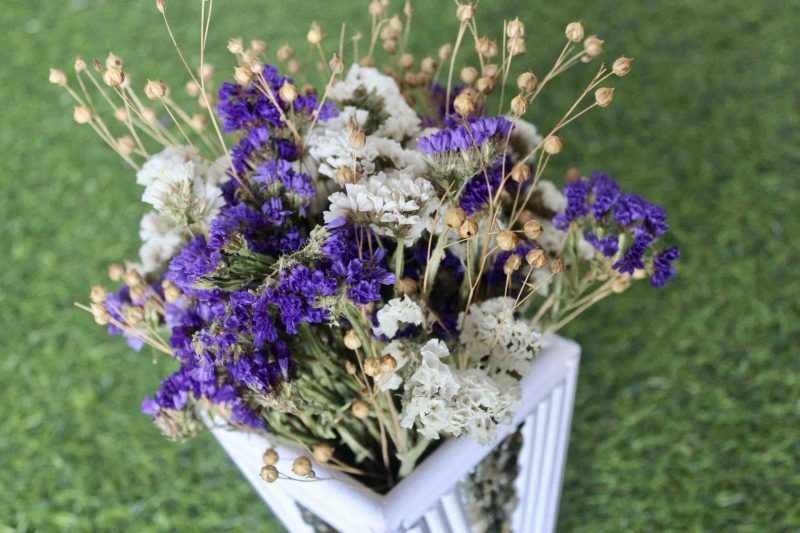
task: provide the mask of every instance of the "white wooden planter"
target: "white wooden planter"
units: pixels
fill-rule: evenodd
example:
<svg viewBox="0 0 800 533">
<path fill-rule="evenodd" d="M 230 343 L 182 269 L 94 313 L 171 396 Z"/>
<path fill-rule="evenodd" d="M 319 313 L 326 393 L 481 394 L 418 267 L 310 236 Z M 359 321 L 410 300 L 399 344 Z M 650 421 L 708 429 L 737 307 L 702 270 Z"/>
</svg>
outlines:
<svg viewBox="0 0 800 533">
<path fill-rule="evenodd" d="M 445 442 L 417 467 L 415 471 L 385 495 L 379 495 L 347 475 L 313 464 L 318 478 L 330 480 L 307 483 L 280 480 L 269 485 L 259 478 L 263 452 L 270 445 L 262 436 L 216 428 L 212 432 L 246 478 L 290 532 L 313 532 L 312 528 L 303 520 L 298 503 L 343 533 L 385 532 L 458 533 L 470 531 L 471 525 L 459 484 L 492 449 L 465 438 Z M 519 472 L 515 484 L 519 502 L 512 518 L 513 531 L 520 533 L 549 532 L 555 528 L 581 349 L 576 343 L 556 336 L 546 338 L 544 348 L 523 382 L 520 409 L 513 425 L 501 428 L 497 441 L 521 425 L 524 441 L 518 458 Z M 278 446 L 280 471 L 290 472 L 293 460 L 301 451 L 285 446 Z"/>
</svg>

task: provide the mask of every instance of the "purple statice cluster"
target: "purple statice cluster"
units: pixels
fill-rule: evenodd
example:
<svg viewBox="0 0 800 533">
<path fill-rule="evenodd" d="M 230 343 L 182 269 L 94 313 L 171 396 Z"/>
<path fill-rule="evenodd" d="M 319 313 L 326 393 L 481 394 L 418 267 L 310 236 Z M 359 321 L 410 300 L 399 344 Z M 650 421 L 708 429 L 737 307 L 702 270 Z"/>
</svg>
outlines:
<svg viewBox="0 0 800 533">
<path fill-rule="evenodd" d="M 146 286 L 142 296 L 135 300 L 131 294 L 131 288 L 127 285 L 123 285 L 116 291 L 108 294 L 103 304 L 111 320 L 110 321 L 107 328 L 110 335 L 121 335 L 125 337 L 129 347 L 138 352 L 144 347 L 144 341 L 140 338 L 130 334 L 119 327 L 114 323 L 123 324 L 126 322 L 125 315 L 125 310 L 131 306 L 137 306 L 142 305 L 155 296 L 159 297 L 163 297 L 163 288 L 158 284 L 151 284 Z"/>
<path fill-rule="evenodd" d="M 619 255 L 620 234 L 632 236 L 631 243 L 618 260 L 614 263 L 613 268 L 622 273 L 632 274 L 637 270 L 646 268 L 646 259 L 655 241 L 669 230 L 666 212 L 662 207 L 652 203 L 635 194 L 623 194 L 618 183 L 605 174 L 593 173 L 590 180 L 581 178 L 565 185 L 564 192 L 567 203 L 565 210 L 553 219 L 554 226 L 566 232 L 573 223 L 588 223 L 590 228 L 584 236 L 585 240 L 606 257 L 614 257 Z M 678 248 L 674 247 L 657 255 L 653 261 L 653 273 L 650 283 L 655 287 L 662 287 L 677 273 L 672 265 L 680 256 Z"/>
<path fill-rule="evenodd" d="M 486 143 L 491 141 L 498 142 L 507 138 L 513 126 L 509 120 L 501 116 L 481 118 L 471 117 L 464 123 L 451 116 L 445 119 L 446 128 L 422 138 L 417 142 L 417 147 L 426 154 L 432 155 L 456 151 L 465 151 L 475 148 L 479 148 Z"/>
</svg>

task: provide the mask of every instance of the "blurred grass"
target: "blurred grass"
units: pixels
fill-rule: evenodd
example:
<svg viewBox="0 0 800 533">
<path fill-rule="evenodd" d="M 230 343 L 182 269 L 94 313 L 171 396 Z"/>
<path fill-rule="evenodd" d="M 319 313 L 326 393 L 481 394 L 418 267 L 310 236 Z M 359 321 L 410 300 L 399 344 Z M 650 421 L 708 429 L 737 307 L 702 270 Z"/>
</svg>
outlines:
<svg viewBox="0 0 800 533">
<path fill-rule="evenodd" d="M 607 60 L 623 53 L 636 59 L 633 74 L 619 83 L 614 106 L 576 124 L 566 136 L 566 148 L 549 175 L 558 178 L 567 164 L 610 172 L 628 188 L 668 207 L 675 240 L 683 248 L 679 279 L 659 293 L 642 284 L 595 309 L 564 332 L 583 344 L 584 353 L 560 516 L 563 531 L 790 529 L 800 528 L 800 365 L 798 361 L 800 286 L 798 274 L 800 220 L 797 37 L 800 3 L 764 0 L 588 3 L 575 0 L 546 4 L 499 0 L 481 2 L 482 28 L 518 12 L 529 27 L 527 64 L 541 74 L 557 52 L 564 23 L 577 18 L 607 40 Z M 121 340 L 109 338 L 73 307 L 91 284 L 104 279 L 107 263 L 136 253 L 136 225 L 144 209 L 130 172 L 88 131 L 72 124 L 69 100 L 46 82 L 48 66 L 59 65 L 69 72 L 75 53 L 103 59 L 110 48 L 127 60 L 139 83 L 146 77 L 184 80 L 152 3 L 99 0 L 8 1 L 0 11 L 2 97 L 0 227 L 0 406 L 0 526 L 9 531 L 203 531 L 278 530 L 278 526 L 209 434 L 182 445 L 168 444 L 138 411 L 140 399 L 155 389 L 166 369 L 128 351 Z M 230 35 L 265 38 L 274 50 L 287 39 L 300 51 L 309 20 L 317 19 L 334 35 L 341 19 L 366 31 L 363 3 L 350 2 L 233 0 L 219 3 L 209 42 L 210 58 L 224 75 L 230 63 L 223 46 Z M 455 32 L 451 1 L 437 0 L 417 7 L 414 52 L 432 49 Z M 591 74 L 584 69 L 554 84 L 531 115 L 543 126 L 551 123 Z M 179 41 L 195 42 L 198 2 L 170 2 Z"/>
</svg>

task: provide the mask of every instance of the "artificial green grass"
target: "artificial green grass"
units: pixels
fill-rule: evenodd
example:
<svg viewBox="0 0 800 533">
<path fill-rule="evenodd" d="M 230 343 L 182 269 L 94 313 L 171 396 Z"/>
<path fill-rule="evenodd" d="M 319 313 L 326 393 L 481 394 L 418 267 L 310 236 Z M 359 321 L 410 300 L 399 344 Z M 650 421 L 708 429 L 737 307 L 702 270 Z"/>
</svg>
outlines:
<svg viewBox="0 0 800 533">
<path fill-rule="evenodd" d="M 800 212 L 796 45 L 800 8 L 797 2 L 704 1 L 658 2 L 653 1 L 532 3 L 519 1 L 483 0 L 481 30 L 499 36 L 489 23 L 518 12 L 529 27 L 527 64 L 541 74 L 557 52 L 564 23 L 577 19 L 607 40 L 607 60 L 624 53 L 636 59 L 631 76 L 619 81 L 613 106 L 575 124 L 565 135 L 565 148 L 549 174 L 558 181 L 567 164 L 610 172 L 627 189 L 640 192 L 669 209 L 674 239 L 682 248 L 679 278 L 660 292 L 641 285 L 597 307 L 563 333 L 580 341 L 584 350 L 560 516 L 563 531 L 794 529 L 800 527 L 800 404 L 798 243 Z M 138 410 L 141 398 L 155 390 L 167 367 L 133 353 L 72 307 L 92 283 L 104 280 L 106 264 L 136 254 L 138 219 L 145 210 L 131 172 L 87 130 L 72 123 L 69 100 L 46 82 L 48 66 L 70 67 L 75 53 L 103 59 L 110 48 L 123 57 L 140 84 L 147 77 L 184 80 L 152 3 L 92 0 L 6 2 L 0 12 L 4 44 L 0 49 L 1 124 L 0 266 L 0 526 L 9 531 L 205 531 L 280 530 L 277 524 L 209 434 L 179 446 L 165 441 Z M 218 2 L 209 44 L 211 60 L 225 73 L 231 63 L 223 46 L 229 36 L 266 39 L 273 50 L 289 39 L 304 58 L 303 36 L 312 18 L 337 35 L 339 19 L 366 30 L 365 2 L 229 0 Z M 414 52 L 429 49 L 455 33 L 452 1 L 436 0 L 417 7 Z M 529 114 L 543 127 L 553 122 L 592 73 L 585 68 L 554 84 Z M 170 1 L 179 40 L 195 43 L 199 2 Z"/>
</svg>

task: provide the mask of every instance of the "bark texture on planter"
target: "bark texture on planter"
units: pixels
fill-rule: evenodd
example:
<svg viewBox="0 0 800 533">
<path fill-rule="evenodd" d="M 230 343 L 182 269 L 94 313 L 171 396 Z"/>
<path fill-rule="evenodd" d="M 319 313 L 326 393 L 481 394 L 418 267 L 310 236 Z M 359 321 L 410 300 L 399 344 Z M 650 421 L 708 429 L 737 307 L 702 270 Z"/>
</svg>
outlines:
<svg viewBox="0 0 800 533">
<path fill-rule="evenodd" d="M 314 523 L 324 524 L 345 533 L 496 531 L 497 517 L 490 519 L 469 509 L 466 488 L 472 472 L 481 475 L 474 468 L 496 448 L 504 468 L 509 468 L 508 458 L 502 459 L 502 446 L 506 437 L 518 431 L 521 439 L 517 460 L 517 473 L 513 484 L 518 502 L 506 523 L 514 533 L 554 532 L 569 434 L 580 354 L 579 345 L 557 336 L 545 339 L 544 349 L 523 381 L 520 407 L 514 424 L 500 429 L 494 446 L 485 447 L 465 438 L 445 442 L 417 467 L 414 472 L 385 495 L 379 495 L 348 476 L 314 463 L 314 468 L 320 481 L 306 482 L 283 480 L 268 484 L 260 479 L 261 455 L 270 444 L 262 436 L 217 428 L 211 431 L 255 489 L 290 532 L 314 533 Z M 280 456 L 278 468 L 283 471 L 290 471 L 292 461 L 300 452 L 288 446 L 276 446 Z M 309 513 L 313 513 L 319 520 L 309 520 Z"/>
</svg>

